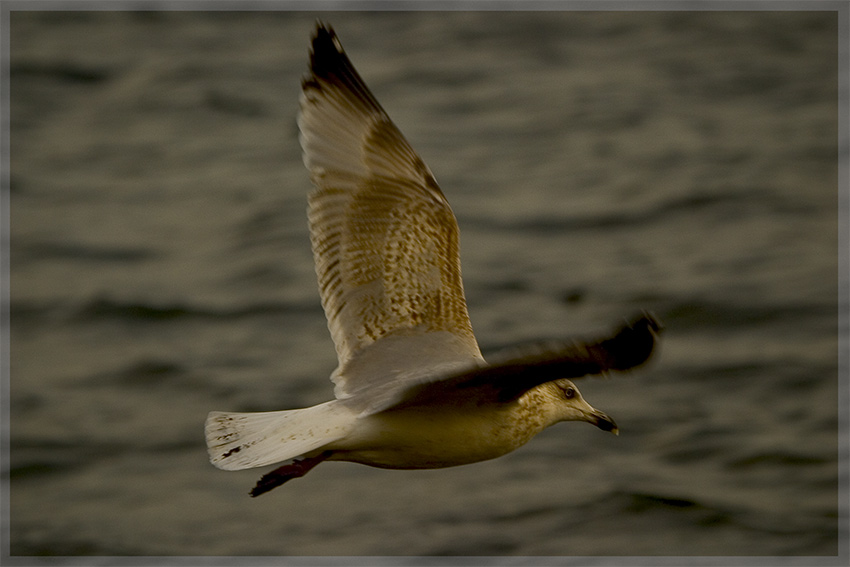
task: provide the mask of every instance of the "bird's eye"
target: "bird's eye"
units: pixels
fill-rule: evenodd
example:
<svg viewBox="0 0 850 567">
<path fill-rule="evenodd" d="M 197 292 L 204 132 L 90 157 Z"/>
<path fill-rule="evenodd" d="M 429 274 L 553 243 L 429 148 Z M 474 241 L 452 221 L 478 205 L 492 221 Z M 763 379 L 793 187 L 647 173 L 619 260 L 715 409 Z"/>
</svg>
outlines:
<svg viewBox="0 0 850 567">
<path fill-rule="evenodd" d="M 564 395 L 566 399 L 570 399 L 574 398 L 576 393 L 574 388 L 573 387 L 569 387 L 564 390 Z"/>
</svg>

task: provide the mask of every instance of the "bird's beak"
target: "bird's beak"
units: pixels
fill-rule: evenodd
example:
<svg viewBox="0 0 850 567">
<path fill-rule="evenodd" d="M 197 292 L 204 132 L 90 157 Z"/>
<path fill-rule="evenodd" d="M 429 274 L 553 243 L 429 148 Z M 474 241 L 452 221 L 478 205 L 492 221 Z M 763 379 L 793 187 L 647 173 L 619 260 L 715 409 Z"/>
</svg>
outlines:
<svg viewBox="0 0 850 567">
<path fill-rule="evenodd" d="M 619 430 L 615 422 L 606 414 L 597 410 L 592 410 L 594 411 L 588 414 L 588 421 L 599 428 L 604 431 L 609 431 L 615 435 L 619 435 Z"/>
</svg>

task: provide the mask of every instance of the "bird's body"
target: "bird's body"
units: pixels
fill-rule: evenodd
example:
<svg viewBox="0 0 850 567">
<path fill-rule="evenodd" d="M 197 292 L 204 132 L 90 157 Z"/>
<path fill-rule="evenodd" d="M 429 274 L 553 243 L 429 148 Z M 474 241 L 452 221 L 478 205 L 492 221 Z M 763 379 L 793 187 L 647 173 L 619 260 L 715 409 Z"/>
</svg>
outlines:
<svg viewBox="0 0 850 567">
<path fill-rule="evenodd" d="M 255 496 L 306 473 L 324 460 L 344 460 L 390 469 L 444 468 L 492 459 L 517 449 L 547 427 L 561 421 L 587 421 L 607 431 L 618 432 L 613 420 L 586 402 L 570 379 L 628 369 L 644 363 L 653 351 L 660 325 L 646 313 L 627 323 L 610 338 L 531 345 L 488 364 L 482 356 L 471 328 L 460 273 L 457 221 L 432 174 L 386 114 L 349 61 L 331 28 L 319 24 L 312 44 L 310 73 L 303 81 L 299 123 L 304 160 L 316 189 L 310 194 L 308 214 L 321 299 L 340 364 L 332 376 L 336 399 L 310 408 L 258 413 L 210 412 L 205 428 L 211 463 L 228 471 L 286 462 L 262 478 L 251 494 Z"/>
<path fill-rule="evenodd" d="M 525 392 L 521 398 L 507 403 L 482 405 L 465 403 L 461 396 L 438 403 L 432 403 L 381 412 L 362 419 L 353 435 L 327 446 L 335 453 L 329 460 L 346 460 L 382 468 L 407 469 L 441 468 L 473 463 L 499 457 L 516 449 L 528 441 L 543 429 L 558 420 L 544 410 L 555 406 L 543 404 L 541 388 Z"/>
</svg>

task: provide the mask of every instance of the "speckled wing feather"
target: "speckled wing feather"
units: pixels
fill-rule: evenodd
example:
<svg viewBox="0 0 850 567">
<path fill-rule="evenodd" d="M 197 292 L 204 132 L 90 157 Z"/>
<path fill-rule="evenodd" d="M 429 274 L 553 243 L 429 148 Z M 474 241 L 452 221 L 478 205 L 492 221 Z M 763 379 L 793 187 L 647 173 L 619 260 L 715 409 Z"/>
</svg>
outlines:
<svg viewBox="0 0 850 567">
<path fill-rule="evenodd" d="M 311 237 L 322 302 L 340 363 L 334 377 L 337 397 L 346 398 L 364 391 L 389 383 L 421 378 L 414 369 L 423 367 L 421 357 L 406 357 L 405 341 L 411 341 L 411 351 L 428 351 L 430 368 L 466 364 L 482 359 L 468 317 L 461 279 L 457 222 L 433 175 L 386 114 L 349 61 L 332 29 L 319 23 L 312 45 L 310 74 L 303 80 L 299 123 L 304 160 L 316 189 L 308 197 Z"/>
</svg>

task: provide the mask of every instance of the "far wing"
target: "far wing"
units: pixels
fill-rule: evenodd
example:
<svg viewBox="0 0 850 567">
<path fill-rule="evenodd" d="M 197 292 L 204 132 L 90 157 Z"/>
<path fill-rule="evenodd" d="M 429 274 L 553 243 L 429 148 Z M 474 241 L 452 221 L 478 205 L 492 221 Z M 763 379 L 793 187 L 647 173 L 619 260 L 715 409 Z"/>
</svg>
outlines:
<svg viewBox="0 0 850 567">
<path fill-rule="evenodd" d="M 446 404 L 453 399 L 475 404 L 486 404 L 513 400 L 537 385 L 562 378 L 575 379 L 590 375 L 606 374 L 612 371 L 625 371 L 644 364 L 652 355 L 662 326 L 651 314 L 645 313 L 640 317 L 624 326 L 611 338 L 589 341 L 558 342 L 525 347 L 524 351 L 502 359 L 495 359 L 492 364 L 460 372 L 443 380 L 422 383 L 411 387 L 398 397 L 396 403 L 383 409 L 394 409 L 415 405 Z"/>
<path fill-rule="evenodd" d="M 433 333 L 448 334 L 453 351 L 445 355 L 453 361 L 482 359 L 469 320 L 461 279 L 456 219 L 432 174 L 389 118 L 350 63 L 332 29 L 320 24 L 312 43 L 310 74 L 303 81 L 299 123 L 304 160 L 316 188 L 309 197 L 310 231 L 322 302 L 340 363 L 334 375 L 337 397 L 347 397 L 385 379 L 370 372 L 370 367 L 353 373 L 352 362 L 368 348 L 375 347 L 356 367 L 371 359 L 380 360 L 378 343 L 387 337 L 401 335 L 408 337 Z M 406 361 L 403 356 L 391 374 L 408 369 L 421 361 Z"/>
</svg>

